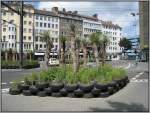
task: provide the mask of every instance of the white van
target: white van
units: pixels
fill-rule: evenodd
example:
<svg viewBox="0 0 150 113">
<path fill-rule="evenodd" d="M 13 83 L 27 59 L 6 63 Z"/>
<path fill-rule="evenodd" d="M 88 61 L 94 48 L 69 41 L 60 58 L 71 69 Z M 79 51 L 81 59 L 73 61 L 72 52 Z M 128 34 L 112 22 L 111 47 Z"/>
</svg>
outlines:
<svg viewBox="0 0 150 113">
<path fill-rule="evenodd" d="M 53 66 L 51 65 L 56 66 L 54 65 L 59 65 L 59 60 L 55 58 L 50 58 L 49 61 L 49 65 L 50 65 Z"/>
</svg>

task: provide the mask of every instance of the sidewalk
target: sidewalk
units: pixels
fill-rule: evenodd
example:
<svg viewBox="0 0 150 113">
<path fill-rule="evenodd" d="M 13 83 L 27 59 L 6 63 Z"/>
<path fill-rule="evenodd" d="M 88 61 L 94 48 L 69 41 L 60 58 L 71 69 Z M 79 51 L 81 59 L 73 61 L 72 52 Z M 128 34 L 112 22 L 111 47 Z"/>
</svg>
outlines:
<svg viewBox="0 0 150 113">
<path fill-rule="evenodd" d="M 140 83 L 129 83 L 126 87 L 110 97 L 106 98 L 81 98 L 74 98 L 62 97 L 58 98 L 52 97 L 42 97 L 32 96 L 26 97 L 28 96 L 18 95 L 14 96 L 7 94 L 3 94 L 2 97 L 2 111 L 147 111 L 148 107 L 148 83 L 142 82 Z"/>
</svg>

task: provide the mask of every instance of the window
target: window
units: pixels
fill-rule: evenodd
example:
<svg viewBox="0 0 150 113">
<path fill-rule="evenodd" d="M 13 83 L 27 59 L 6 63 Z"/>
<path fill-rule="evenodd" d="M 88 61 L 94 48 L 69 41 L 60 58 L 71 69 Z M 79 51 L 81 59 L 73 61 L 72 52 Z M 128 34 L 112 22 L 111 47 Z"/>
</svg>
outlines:
<svg viewBox="0 0 150 113">
<path fill-rule="evenodd" d="M 3 16 L 7 15 L 6 14 L 5 10 L 3 13 Z"/>
<path fill-rule="evenodd" d="M 29 46 L 29 49 L 31 49 L 31 44 L 27 45 Z"/>
<path fill-rule="evenodd" d="M 12 31 L 14 31 L 14 27 L 12 27 Z"/>
<path fill-rule="evenodd" d="M 32 31 L 32 29 L 29 29 L 29 33 L 33 32 Z"/>
<path fill-rule="evenodd" d="M 16 39 L 16 35 L 14 35 L 15 40 Z"/>
<path fill-rule="evenodd" d="M 38 50 L 38 44 L 36 44 L 35 49 Z"/>
<path fill-rule="evenodd" d="M 44 23 L 44 27 L 48 26 L 46 25 L 48 24 Z"/>
<path fill-rule="evenodd" d="M 24 49 L 26 49 L 26 44 L 24 44 Z"/>
<path fill-rule="evenodd" d="M 9 35 L 9 39 L 11 39 L 11 35 Z"/>
<path fill-rule="evenodd" d="M 26 32 L 26 28 L 24 28 L 23 31 Z"/>
<path fill-rule="evenodd" d="M 46 21 L 46 17 L 44 17 L 45 22 Z"/>
<path fill-rule="evenodd" d="M 52 18 L 52 22 L 54 22 L 54 18 Z"/>
<path fill-rule="evenodd" d="M 29 25 L 33 24 L 31 23 L 33 22 L 29 21 Z"/>
<path fill-rule="evenodd" d="M 55 49 L 57 50 L 58 49 L 58 45 L 55 45 Z"/>
<path fill-rule="evenodd" d="M 28 39 L 31 40 L 31 36 L 29 36 Z"/>
<path fill-rule="evenodd" d="M 12 13 L 11 11 L 11 15 L 14 15 L 13 11 Z"/>
<path fill-rule="evenodd" d="M 56 18 L 55 21 L 58 22 L 58 18 Z"/>
<path fill-rule="evenodd" d="M 37 21 L 39 18 L 39 16 L 37 14 L 36 17 Z"/>
<path fill-rule="evenodd" d="M 58 38 L 57 39 L 56 37 L 55 42 L 58 42 Z"/>
<path fill-rule="evenodd" d="M 50 24 L 48 24 L 48 28 L 50 28 Z"/>
<path fill-rule="evenodd" d="M 40 21 L 40 27 L 44 26 L 43 25 L 42 21 L 41 23 Z"/>
<path fill-rule="evenodd" d="M 13 49 L 14 45 L 12 42 L 12 47 Z"/>
<path fill-rule="evenodd" d="M 46 44 L 44 44 L 44 48 L 46 48 Z"/>
<path fill-rule="evenodd" d="M 40 48 L 42 48 L 42 44 L 40 44 Z"/>
<path fill-rule="evenodd" d="M 40 16 L 40 20 L 44 19 L 42 18 L 44 17 Z"/>
<path fill-rule="evenodd" d="M 7 31 L 6 30 L 6 28 L 3 28 L 3 32 Z"/>
<path fill-rule="evenodd" d="M 9 27 L 9 31 L 11 31 L 11 27 Z"/>
<path fill-rule="evenodd" d="M 6 36 L 3 36 L 3 41 L 6 41 Z"/>
<path fill-rule="evenodd" d="M 55 35 L 58 35 L 58 31 L 55 31 Z M 65 34 L 66 36 L 66 31 Z"/>
<path fill-rule="evenodd" d="M 31 12 L 30 14 L 29 12 L 29 18 L 33 17 L 32 16 Z"/>
<path fill-rule="evenodd" d="M 50 19 L 52 18 L 48 17 L 48 21 L 50 21 Z"/>
<path fill-rule="evenodd" d="M 14 35 L 12 35 L 12 39 L 14 39 Z"/>
<path fill-rule="evenodd" d="M 38 36 L 36 36 L 35 41 L 38 41 Z"/>
<path fill-rule="evenodd" d="M 38 21 L 37 23 L 36 21 L 36 27 L 40 26 L 39 25 Z"/>
<path fill-rule="evenodd" d="M 4 44 L 2 42 L 2 48 L 4 48 Z"/>
<path fill-rule="evenodd" d="M 57 23 L 55 26 L 56 30 L 58 27 Z"/>
<path fill-rule="evenodd" d="M 26 36 L 24 36 L 24 40 L 26 40 Z"/>
<path fill-rule="evenodd" d="M 26 25 L 27 21 L 24 21 L 24 25 Z"/>
<path fill-rule="evenodd" d="M 54 24 L 52 24 L 52 28 L 54 28 Z"/>
</svg>

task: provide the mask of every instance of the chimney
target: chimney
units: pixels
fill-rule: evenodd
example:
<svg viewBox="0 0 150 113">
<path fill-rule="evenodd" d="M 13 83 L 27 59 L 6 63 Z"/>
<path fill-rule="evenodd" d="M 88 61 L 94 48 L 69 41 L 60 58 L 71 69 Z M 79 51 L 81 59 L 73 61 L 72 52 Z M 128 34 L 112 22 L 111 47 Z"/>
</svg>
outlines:
<svg viewBox="0 0 150 113">
<path fill-rule="evenodd" d="M 57 13 L 58 13 L 58 7 L 52 7 L 52 12 Z"/>
<path fill-rule="evenodd" d="M 96 18 L 97 18 L 97 14 L 94 14 L 93 17 Z"/>
<path fill-rule="evenodd" d="M 66 12 L 66 10 L 67 9 L 63 8 L 63 12 Z"/>
<path fill-rule="evenodd" d="M 73 14 L 77 14 L 78 12 L 79 11 L 74 11 Z"/>
</svg>

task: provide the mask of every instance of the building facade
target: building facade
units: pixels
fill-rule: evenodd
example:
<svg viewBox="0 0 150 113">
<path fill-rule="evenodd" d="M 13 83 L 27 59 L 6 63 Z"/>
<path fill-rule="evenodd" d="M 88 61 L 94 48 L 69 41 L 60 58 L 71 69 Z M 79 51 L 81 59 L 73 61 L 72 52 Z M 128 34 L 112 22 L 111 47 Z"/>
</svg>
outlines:
<svg viewBox="0 0 150 113">
<path fill-rule="evenodd" d="M 107 55 L 107 59 L 115 60 L 119 60 L 120 59 L 120 55 L 123 49 L 123 47 L 122 49 L 119 45 L 119 41 L 121 40 L 122 36 L 122 28 L 119 26 L 114 24 L 110 21 L 102 21 L 102 32 L 108 36 L 109 38 L 109 43 L 106 49 Z"/>
</svg>

